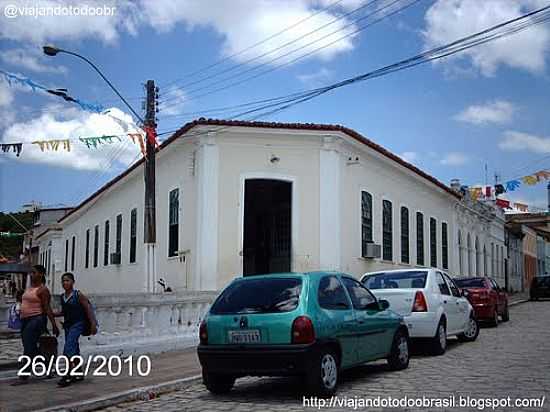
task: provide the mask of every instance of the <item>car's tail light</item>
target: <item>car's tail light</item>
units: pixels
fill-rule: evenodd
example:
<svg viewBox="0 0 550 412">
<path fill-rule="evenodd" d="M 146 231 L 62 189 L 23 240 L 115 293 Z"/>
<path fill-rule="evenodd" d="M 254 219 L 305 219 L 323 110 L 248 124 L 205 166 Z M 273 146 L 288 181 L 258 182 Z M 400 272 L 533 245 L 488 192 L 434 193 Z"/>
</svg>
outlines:
<svg viewBox="0 0 550 412">
<path fill-rule="evenodd" d="M 202 320 L 202 321 L 199 328 L 199 337 L 200 343 L 204 345 L 208 344 L 208 339 L 207 324 L 205 320 Z"/>
<path fill-rule="evenodd" d="M 315 333 L 312 320 L 305 316 L 301 316 L 296 318 L 293 322 L 292 327 L 292 344 L 307 344 L 315 342 Z"/>
<path fill-rule="evenodd" d="M 427 306 L 426 300 L 424 295 L 422 291 L 417 291 L 415 295 L 412 311 L 413 312 L 427 312 L 428 309 Z"/>
</svg>

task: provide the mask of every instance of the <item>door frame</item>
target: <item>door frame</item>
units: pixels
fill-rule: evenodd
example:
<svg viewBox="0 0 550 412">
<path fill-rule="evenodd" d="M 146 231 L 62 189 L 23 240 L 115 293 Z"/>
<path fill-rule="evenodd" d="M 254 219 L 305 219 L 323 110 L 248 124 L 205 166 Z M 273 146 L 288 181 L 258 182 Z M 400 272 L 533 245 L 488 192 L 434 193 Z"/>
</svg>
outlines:
<svg viewBox="0 0 550 412">
<path fill-rule="evenodd" d="M 239 264 L 241 277 L 244 271 L 244 206 L 245 188 L 246 180 L 262 179 L 275 180 L 291 183 L 291 240 L 290 261 L 291 271 L 296 271 L 295 261 L 294 256 L 295 246 L 298 240 L 299 214 L 298 216 L 297 179 L 295 176 L 269 172 L 249 172 L 240 175 L 239 213 L 239 228 L 238 232 L 239 258 Z"/>
</svg>

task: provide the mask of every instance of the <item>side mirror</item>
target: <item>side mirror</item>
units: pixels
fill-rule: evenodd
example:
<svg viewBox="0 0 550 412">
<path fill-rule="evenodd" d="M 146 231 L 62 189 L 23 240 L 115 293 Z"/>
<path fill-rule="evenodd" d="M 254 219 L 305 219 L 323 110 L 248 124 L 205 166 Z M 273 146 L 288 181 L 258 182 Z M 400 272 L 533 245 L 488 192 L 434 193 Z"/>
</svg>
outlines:
<svg viewBox="0 0 550 412">
<path fill-rule="evenodd" d="M 389 301 L 385 300 L 386 299 L 382 299 L 378 301 L 378 302 L 380 309 L 381 310 L 385 310 L 389 308 L 390 306 L 390 305 Z"/>
<path fill-rule="evenodd" d="M 462 296 L 466 298 L 469 296 L 469 292 L 465 289 L 461 289 L 461 296 Z"/>
</svg>

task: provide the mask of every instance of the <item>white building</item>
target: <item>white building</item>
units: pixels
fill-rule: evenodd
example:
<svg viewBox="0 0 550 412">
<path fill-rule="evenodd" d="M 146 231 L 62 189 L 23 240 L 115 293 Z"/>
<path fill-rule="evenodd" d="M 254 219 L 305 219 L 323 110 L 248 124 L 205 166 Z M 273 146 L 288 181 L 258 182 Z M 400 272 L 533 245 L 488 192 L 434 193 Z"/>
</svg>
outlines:
<svg viewBox="0 0 550 412">
<path fill-rule="evenodd" d="M 50 286 L 57 293 L 60 289 L 60 276 L 66 269 L 75 273 L 79 287 L 91 293 L 115 293 L 159 291 L 158 279 L 163 278 L 173 290 L 219 290 L 237 275 L 286 271 L 339 270 L 359 276 L 365 272 L 385 268 L 433 266 L 447 270 L 454 276 L 493 274 L 500 280 L 504 273 L 504 220 L 494 208 L 463 200 L 461 194 L 354 131 L 340 126 L 205 120 L 201 119 L 186 125 L 161 145 L 156 158 L 156 213 L 157 235 L 152 272 L 146 269 L 143 224 L 144 182 L 142 160 L 93 194 L 59 221 L 61 231 L 50 231 L 39 238 L 41 251 L 49 247 L 54 252 L 55 276 Z M 381 256 L 376 258 L 376 248 L 371 245 L 380 245 Z"/>
</svg>

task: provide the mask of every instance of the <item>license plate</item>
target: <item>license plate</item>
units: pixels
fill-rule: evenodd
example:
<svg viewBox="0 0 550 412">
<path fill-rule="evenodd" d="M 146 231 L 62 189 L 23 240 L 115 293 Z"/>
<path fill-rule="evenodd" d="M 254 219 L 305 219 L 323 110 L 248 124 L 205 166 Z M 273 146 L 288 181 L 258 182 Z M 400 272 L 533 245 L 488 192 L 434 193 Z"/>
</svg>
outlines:
<svg viewBox="0 0 550 412">
<path fill-rule="evenodd" d="M 229 331 L 229 339 L 230 343 L 239 344 L 256 343 L 260 342 L 260 330 L 246 330 L 244 331 Z"/>
</svg>

